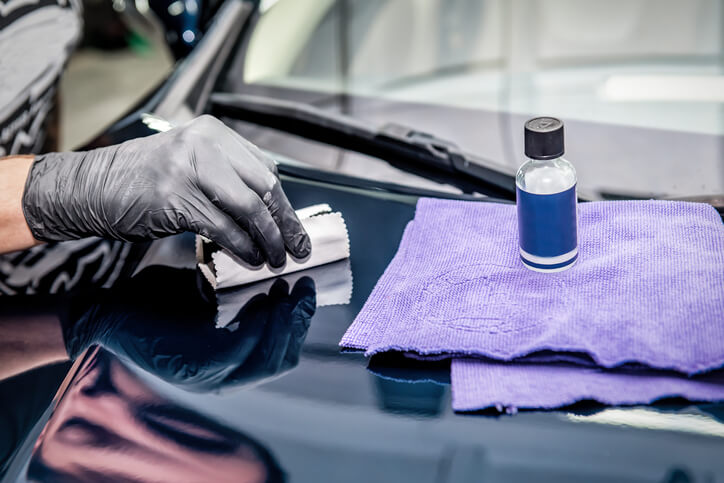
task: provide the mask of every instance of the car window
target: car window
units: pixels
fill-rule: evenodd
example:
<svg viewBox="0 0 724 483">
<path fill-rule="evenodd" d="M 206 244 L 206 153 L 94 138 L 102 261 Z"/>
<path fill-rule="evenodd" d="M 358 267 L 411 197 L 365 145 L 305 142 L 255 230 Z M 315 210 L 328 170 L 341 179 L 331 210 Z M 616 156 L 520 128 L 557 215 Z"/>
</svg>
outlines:
<svg viewBox="0 0 724 483">
<path fill-rule="evenodd" d="M 724 1 L 592 0 L 281 0 L 261 2 L 261 13 L 244 53 L 242 73 L 227 88 L 301 100 L 375 123 L 398 122 L 452 140 L 468 151 L 515 169 L 522 161 L 522 124 L 534 115 L 557 115 L 567 123 L 567 156 L 578 169 L 579 186 L 605 197 L 690 196 L 724 194 Z"/>
</svg>

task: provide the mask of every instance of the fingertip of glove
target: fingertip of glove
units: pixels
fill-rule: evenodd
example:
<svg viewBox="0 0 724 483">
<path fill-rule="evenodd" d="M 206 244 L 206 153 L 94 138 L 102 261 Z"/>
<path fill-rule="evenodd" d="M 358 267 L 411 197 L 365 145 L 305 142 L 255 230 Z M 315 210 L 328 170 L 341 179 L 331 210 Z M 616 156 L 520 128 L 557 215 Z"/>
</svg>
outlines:
<svg viewBox="0 0 724 483">
<path fill-rule="evenodd" d="M 293 255 L 298 258 L 305 258 L 311 254 L 311 241 L 309 237 L 306 233 L 301 233 L 296 236 L 297 239 L 294 245 L 294 250 Z"/>
<path fill-rule="evenodd" d="M 284 254 L 277 259 L 270 259 L 269 258 L 268 263 L 271 268 L 277 269 L 283 267 L 286 263 L 286 255 Z"/>
</svg>

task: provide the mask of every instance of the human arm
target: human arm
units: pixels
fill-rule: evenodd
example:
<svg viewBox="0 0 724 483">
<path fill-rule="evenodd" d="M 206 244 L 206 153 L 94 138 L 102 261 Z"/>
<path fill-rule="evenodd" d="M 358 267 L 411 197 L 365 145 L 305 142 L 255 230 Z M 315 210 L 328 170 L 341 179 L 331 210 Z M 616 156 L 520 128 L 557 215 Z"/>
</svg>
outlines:
<svg viewBox="0 0 724 483">
<path fill-rule="evenodd" d="M 22 199 L 22 208 L 33 239 L 43 241 L 58 241 L 94 236 L 131 241 L 147 240 L 188 231 L 204 235 L 248 263 L 258 265 L 266 261 L 273 267 L 284 265 L 287 251 L 299 258 L 305 258 L 311 251 L 309 239 L 283 191 L 274 163 L 257 148 L 213 117 L 202 116 L 170 131 L 116 145 L 84 152 L 46 154 L 37 156 L 29 169 Z"/>
<path fill-rule="evenodd" d="M 27 176 L 34 158 L 33 156 L 12 156 L 0 158 L 0 253 L 7 253 L 32 247 L 40 242 L 34 238 L 23 215 L 22 204 L 22 197 Z"/>
</svg>

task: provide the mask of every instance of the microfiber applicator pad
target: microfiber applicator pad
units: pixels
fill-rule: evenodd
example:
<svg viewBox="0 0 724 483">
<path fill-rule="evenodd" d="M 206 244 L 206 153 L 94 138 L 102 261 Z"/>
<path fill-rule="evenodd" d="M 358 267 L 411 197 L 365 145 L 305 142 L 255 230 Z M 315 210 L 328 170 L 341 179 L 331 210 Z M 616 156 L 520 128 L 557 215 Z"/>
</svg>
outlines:
<svg viewBox="0 0 724 483">
<path fill-rule="evenodd" d="M 475 411 L 492 407 L 512 412 L 518 409 L 557 408 L 585 400 L 594 400 L 604 404 L 619 405 L 648 404 L 663 398 L 679 397 L 694 401 L 713 401 L 724 400 L 724 370 L 718 370 L 694 377 L 690 377 L 672 372 L 641 369 L 633 370 L 604 370 L 594 367 L 583 367 L 567 364 L 529 364 L 510 362 L 498 362 L 475 359 L 456 359 L 451 361 L 452 408 L 457 411 Z"/>
<path fill-rule="evenodd" d="M 422 354 L 470 355 L 510 361 L 543 350 L 585 355 L 604 368 L 630 362 L 692 374 L 720 367 L 724 364 L 724 226 L 716 209 L 704 204 L 667 201 L 626 201 L 579 203 L 579 261 L 568 271 L 544 275 L 525 269 L 519 260 L 515 206 L 492 203 L 420 199 L 414 220 L 407 226 L 399 250 L 339 345 L 366 350 L 368 355 L 389 350 L 406 351 Z"/>
</svg>

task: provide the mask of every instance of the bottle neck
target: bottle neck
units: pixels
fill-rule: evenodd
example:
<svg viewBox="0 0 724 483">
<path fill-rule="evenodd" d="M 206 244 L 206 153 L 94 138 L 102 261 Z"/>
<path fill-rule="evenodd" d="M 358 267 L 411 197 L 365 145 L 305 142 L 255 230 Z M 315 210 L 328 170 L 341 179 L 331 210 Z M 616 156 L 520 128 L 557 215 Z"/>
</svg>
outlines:
<svg viewBox="0 0 724 483">
<path fill-rule="evenodd" d="M 540 164 L 551 163 L 555 163 L 556 161 L 563 160 L 563 159 L 562 155 L 561 157 L 549 158 L 544 159 L 534 158 L 526 158 L 531 162 Z"/>
</svg>

